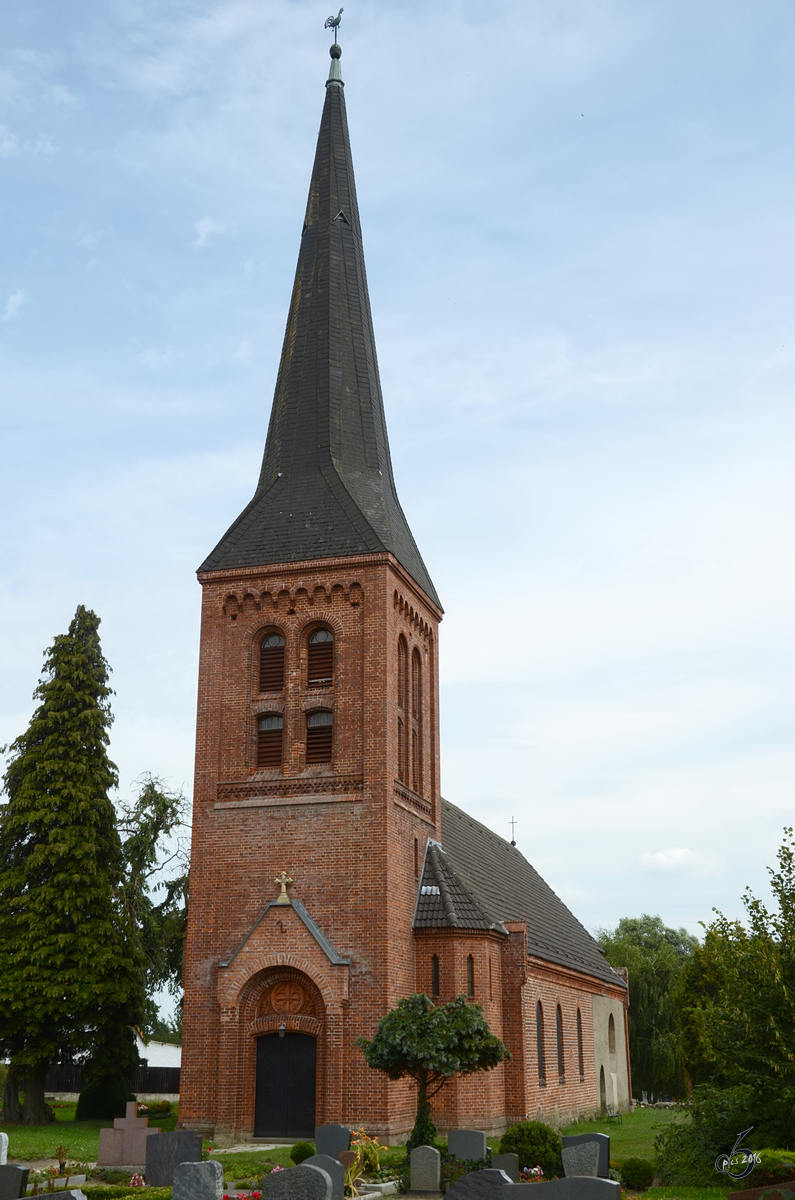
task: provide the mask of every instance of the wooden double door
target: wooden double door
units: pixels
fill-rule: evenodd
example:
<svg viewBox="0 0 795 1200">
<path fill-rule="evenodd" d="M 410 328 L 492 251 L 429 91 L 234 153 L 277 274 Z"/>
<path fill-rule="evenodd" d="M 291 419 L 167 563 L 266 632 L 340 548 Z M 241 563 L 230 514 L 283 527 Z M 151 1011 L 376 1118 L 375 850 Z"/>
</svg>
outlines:
<svg viewBox="0 0 795 1200">
<path fill-rule="evenodd" d="M 257 1038 L 255 1113 L 255 1136 L 272 1138 L 306 1138 L 310 1140 L 314 1137 L 316 1100 L 316 1037 L 301 1033 L 287 1032 L 280 1036 L 277 1032 Z"/>
</svg>

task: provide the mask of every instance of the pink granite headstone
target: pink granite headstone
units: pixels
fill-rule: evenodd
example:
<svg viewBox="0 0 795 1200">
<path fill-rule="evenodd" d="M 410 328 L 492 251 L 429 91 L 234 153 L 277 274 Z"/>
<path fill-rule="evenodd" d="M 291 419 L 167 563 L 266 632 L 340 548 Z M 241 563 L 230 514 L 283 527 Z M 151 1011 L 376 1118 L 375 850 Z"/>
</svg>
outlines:
<svg viewBox="0 0 795 1200">
<path fill-rule="evenodd" d="M 138 1105 L 136 1101 L 126 1103 L 126 1117 L 114 1119 L 113 1129 L 100 1129 L 99 1148 L 97 1162 L 98 1166 L 144 1166 L 146 1159 L 146 1138 L 160 1133 L 160 1128 L 148 1128 L 148 1118 L 137 1118 Z"/>
</svg>

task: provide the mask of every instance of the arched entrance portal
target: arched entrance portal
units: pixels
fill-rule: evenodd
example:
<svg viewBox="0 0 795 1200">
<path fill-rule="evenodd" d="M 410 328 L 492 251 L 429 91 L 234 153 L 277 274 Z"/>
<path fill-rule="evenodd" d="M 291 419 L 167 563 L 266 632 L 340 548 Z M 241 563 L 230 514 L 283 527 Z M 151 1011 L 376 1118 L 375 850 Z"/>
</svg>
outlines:
<svg viewBox="0 0 795 1200">
<path fill-rule="evenodd" d="M 254 1135 L 258 1137 L 313 1138 L 315 1127 L 316 1086 L 316 1038 L 308 1034 L 289 1032 L 271 1033 L 257 1038 L 255 1119 Z"/>
</svg>

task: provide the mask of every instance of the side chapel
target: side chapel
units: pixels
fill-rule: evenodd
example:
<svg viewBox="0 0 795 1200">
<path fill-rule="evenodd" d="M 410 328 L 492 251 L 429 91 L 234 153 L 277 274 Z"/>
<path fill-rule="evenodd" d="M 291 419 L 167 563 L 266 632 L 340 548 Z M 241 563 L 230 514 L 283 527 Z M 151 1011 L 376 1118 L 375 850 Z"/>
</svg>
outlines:
<svg viewBox="0 0 795 1200">
<path fill-rule="evenodd" d="M 433 1102 L 438 1127 L 468 1126 L 494 1131 L 526 1118 L 563 1119 L 608 1104 L 625 1107 L 631 1094 L 626 1026 L 627 982 L 609 967 L 598 945 L 515 847 L 441 796 L 438 699 L 440 601 L 400 506 L 392 471 L 368 292 L 338 46 L 335 41 L 261 473 L 254 497 L 198 570 L 203 592 L 180 1113 L 181 1127 L 200 1129 L 217 1143 L 251 1136 L 278 1140 L 309 1137 L 320 1123 L 362 1125 L 385 1141 L 404 1141 L 415 1115 L 415 1088 L 370 1070 L 356 1044 L 401 997 L 421 990 L 443 1003 L 462 993 L 481 1005 L 491 1028 L 510 1048 L 512 1060 L 490 1072 L 450 1082 Z"/>
</svg>

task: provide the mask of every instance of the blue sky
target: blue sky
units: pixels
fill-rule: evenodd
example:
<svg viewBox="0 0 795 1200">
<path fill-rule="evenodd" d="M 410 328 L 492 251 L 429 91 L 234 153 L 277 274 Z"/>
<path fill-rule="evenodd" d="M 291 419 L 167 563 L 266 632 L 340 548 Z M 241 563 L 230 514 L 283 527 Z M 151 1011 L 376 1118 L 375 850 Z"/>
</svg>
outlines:
<svg viewBox="0 0 795 1200">
<path fill-rule="evenodd" d="M 392 453 L 401 500 L 446 609 L 441 646 L 443 792 L 506 837 L 514 815 L 518 845 L 590 929 L 647 911 L 695 932 L 714 906 L 738 916 L 746 883 L 760 892 L 794 806 L 795 548 L 793 544 L 793 129 L 795 24 L 790 1 L 570 0 L 382 4 L 351 0 L 342 19 L 343 70 Z M 82 602 L 98 611 L 116 693 L 112 751 L 126 791 L 145 769 L 191 788 L 200 597 L 194 570 L 253 493 L 267 424 L 328 66 L 327 0 L 80 0 L 28 0 L 0 11 L 0 385 L 4 422 L 2 493 L 5 556 L 0 593 L 0 743 L 25 729 L 43 651 Z"/>
</svg>

